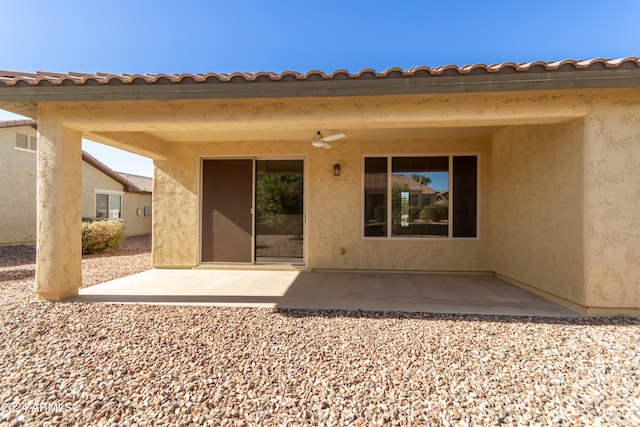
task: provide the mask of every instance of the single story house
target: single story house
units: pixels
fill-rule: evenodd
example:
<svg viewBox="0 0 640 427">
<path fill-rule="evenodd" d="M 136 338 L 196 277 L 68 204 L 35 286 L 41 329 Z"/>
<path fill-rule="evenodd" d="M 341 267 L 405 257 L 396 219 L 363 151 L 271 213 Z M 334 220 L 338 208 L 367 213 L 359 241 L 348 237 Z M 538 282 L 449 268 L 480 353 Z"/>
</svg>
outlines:
<svg viewBox="0 0 640 427">
<path fill-rule="evenodd" d="M 185 269 L 214 265 L 249 266 L 280 263 L 314 269 L 459 272 L 488 272 L 581 312 L 593 314 L 640 313 L 640 58 L 602 59 L 403 69 L 321 72 L 129 75 L 0 71 L 0 107 L 38 120 L 38 253 L 35 291 L 44 299 L 59 300 L 75 296 L 82 280 L 79 230 L 83 136 L 154 159 L 153 224 L 153 267 Z M 393 175 L 447 180 L 448 206 L 437 233 L 427 227 L 403 227 L 404 196 L 393 189 Z"/>
<path fill-rule="evenodd" d="M 35 120 L 8 120 L 0 122 L 0 180 L 3 184 L 0 188 L 0 196 L 6 207 L 0 214 L 0 245 L 31 243 L 36 242 L 37 170 L 37 124 Z M 82 218 L 107 218 L 123 221 L 126 236 L 151 233 L 151 204 L 152 178 L 117 173 L 87 153 L 82 151 L 82 189 L 81 194 Z"/>
</svg>

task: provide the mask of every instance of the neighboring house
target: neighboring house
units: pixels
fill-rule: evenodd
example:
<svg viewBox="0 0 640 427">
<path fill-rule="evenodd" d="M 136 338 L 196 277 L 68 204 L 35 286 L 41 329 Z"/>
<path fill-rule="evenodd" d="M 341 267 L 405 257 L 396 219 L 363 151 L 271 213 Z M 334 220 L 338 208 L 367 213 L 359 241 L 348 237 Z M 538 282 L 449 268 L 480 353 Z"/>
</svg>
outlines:
<svg viewBox="0 0 640 427">
<path fill-rule="evenodd" d="M 36 242 L 36 201 L 37 141 L 36 120 L 11 120 L 0 122 L 0 181 L 3 185 L 0 189 L 0 197 L 3 201 L 5 208 L 0 215 L 0 245 L 8 244 L 31 243 Z M 82 218 L 109 218 L 124 221 L 125 235 L 147 234 L 151 232 L 151 203 L 152 179 L 124 174 L 118 174 L 85 152 L 82 152 Z"/>
<path fill-rule="evenodd" d="M 444 191 L 438 193 L 436 197 L 436 202 L 439 203 L 448 203 L 449 199 L 449 192 L 448 190 L 444 190 Z"/>
<path fill-rule="evenodd" d="M 153 267 L 189 269 L 214 265 L 292 264 L 310 269 L 477 272 L 489 272 L 584 313 L 640 313 L 640 58 L 625 58 L 617 60 L 562 61 L 386 70 L 379 73 L 369 69 L 353 74 L 341 69 L 329 75 L 319 72 L 147 75 L 0 72 L 0 107 L 39 120 L 39 230 L 39 254 L 35 289 L 43 299 L 62 299 L 74 296 L 81 281 L 81 257 L 78 236 L 82 136 L 154 159 L 153 232 Z M 449 218 L 438 222 L 438 235 L 426 227 L 402 227 L 390 175 L 427 175 L 437 172 L 449 176 Z M 346 134 L 344 139 L 331 138 L 331 150 L 315 136 L 319 130 L 326 136 Z M 367 225 L 379 219 L 376 229 Z"/>
<path fill-rule="evenodd" d="M 82 214 L 83 218 L 102 219 L 111 219 L 123 221 L 126 236 L 146 234 L 151 233 L 152 221 L 151 211 L 152 201 L 152 178 L 123 173 L 114 171 L 83 150 L 82 191 Z"/>
<path fill-rule="evenodd" d="M 436 201 L 437 191 L 430 187 L 421 183 L 414 179 L 405 175 L 392 175 L 392 185 L 401 190 L 404 189 L 408 192 L 409 198 L 409 205 L 422 208 L 427 205 L 434 204 Z"/>
</svg>

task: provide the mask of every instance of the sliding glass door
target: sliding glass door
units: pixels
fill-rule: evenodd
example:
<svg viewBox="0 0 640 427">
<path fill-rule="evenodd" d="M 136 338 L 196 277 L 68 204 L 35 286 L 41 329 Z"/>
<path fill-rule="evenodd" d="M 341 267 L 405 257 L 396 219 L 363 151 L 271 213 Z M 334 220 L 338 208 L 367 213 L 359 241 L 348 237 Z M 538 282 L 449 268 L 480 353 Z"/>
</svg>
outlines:
<svg viewBox="0 0 640 427">
<path fill-rule="evenodd" d="M 303 195 L 304 182 L 303 177 L 304 164 L 302 160 L 256 160 L 255 199 L 255 262 L 259 263 L 282 262 L 301 263 L 303 259 L 303 232 L 304 228 Z"/>
</svg>

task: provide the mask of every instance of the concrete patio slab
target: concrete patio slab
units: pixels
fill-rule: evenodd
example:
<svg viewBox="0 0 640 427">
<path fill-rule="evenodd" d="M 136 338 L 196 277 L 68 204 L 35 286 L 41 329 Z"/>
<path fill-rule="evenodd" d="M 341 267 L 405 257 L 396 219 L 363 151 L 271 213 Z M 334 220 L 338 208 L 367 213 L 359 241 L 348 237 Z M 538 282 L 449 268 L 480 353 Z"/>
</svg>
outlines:
<svg viewBox="0 0 640 427">
<path fill-rule="evenodd" d="M 444 313 L 560 317 L 578 317 L 577 313 L 488 274 L 458 274 L 292 271 L 246 270 L 174 270 L 155 269 L 80 290 L 75 302 L 174 304 L 301 309 L 323 309 Z"/>
</svg>

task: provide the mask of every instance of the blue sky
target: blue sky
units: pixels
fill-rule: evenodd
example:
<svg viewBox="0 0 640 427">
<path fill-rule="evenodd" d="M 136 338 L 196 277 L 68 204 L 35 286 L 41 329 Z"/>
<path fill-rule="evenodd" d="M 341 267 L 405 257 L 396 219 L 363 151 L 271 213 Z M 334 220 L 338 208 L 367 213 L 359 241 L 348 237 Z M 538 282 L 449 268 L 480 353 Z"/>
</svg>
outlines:
<svg viewBox="0 0 640 427">
<path fill-rule="evenodd" d="M 98 3 L 71 0 L 61 3 L 48 0 L 34 0 L 27 2 L 4 2 L 0 19 L 0 36 L 3 41 L 0 69 L 26 71 L 141 73 L 219 73 L 293 70 L 303 72 L 315 69 L 329 72 L 340 68 L 355 72 L 367 67 L 380 71 L 390 67 L 409 68 L 420 65 L 435 66 L 453 64 L 547 61 L 566 59 L 615 58 L 640 55 L 640 0 L 595 1 L 591 0 L 485 1 L 326 1 L 218 1 L 114 0 Z M 86 144 L 85 149 L 113 168 L 143 175 L 151 175 L 151 162 L 114 154 Z M 0 111 L 0 120 L 12 117 Z"/>
</svg>

